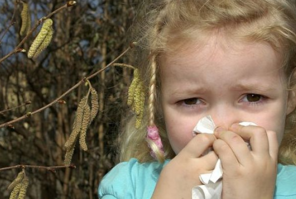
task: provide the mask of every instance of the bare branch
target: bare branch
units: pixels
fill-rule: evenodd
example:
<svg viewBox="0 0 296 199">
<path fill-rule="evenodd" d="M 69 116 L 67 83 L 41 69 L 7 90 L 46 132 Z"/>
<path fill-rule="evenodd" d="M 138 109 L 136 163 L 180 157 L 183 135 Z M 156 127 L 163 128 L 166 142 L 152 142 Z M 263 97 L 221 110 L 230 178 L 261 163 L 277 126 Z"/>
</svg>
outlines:
<svg viewBox="0 0 296 199">
<path fill-rule="evenodd" d="M 15 48 L 14 50 L 13 50 L 5 56 L 4 57 L 0 59 L 0 63 L 2 62 L 14 54 L 21 52 L 20 48 L 21 49 L 22 49 L 21 47 L 25 42 L 32 34 L 43 21 L 60 11 L 68 7 L 69 7 L 68 3 L 67 3 L 46 16 L 41 18 L 42 19 L 39 19 L 35 25 L 30 31 L 23 39 Z"/>
<path fill-rule="evenodd" d="M 23 104 L 19 105 L 20 106 L 10 108 L 0 111 L 0 114 L 4 114 L 3 113 L 17 109 L 31 104 L 31 101 L 28 101 Z"/>
<path fill-rule="evenodd" d="M 71 164 L 72 165 L 56 166 L 48 166 L 50 167 L 45 166 L 29 165 L 17 165 L 8 167 L 0 168 L 0 171 L 4 171 L 9 170 L 22 168 L 23 169 L 27 168 L 40 169 L 49 171 L 54 172 L 56 171 L 54 170 L 60 169 L 64 169 L 68 168 L 75 169 L 76 167 L 75 165 Z"/>
<path fill-rule="evenodd" d="M 15 119 L 0 125 L 0 128 L 10 125 L 16 122 L 18 122 L 27 118 L 30 116 L 31 116 L 42 111 L 58 102 L 72 91 L 78 87 L 87 80 L 88 80 L 96 76 L 103 71 L 111 66 L 119 59 L 127 53 L 132 47 L 130 45 L 128 48 L 105 67 L 101 69 L 89 76 L 81 80 L 64 93 L 57 98 L 55 100 L 41 108 L 32 112 L 28 113 L 27 114 Z"/>
<path fill-rule="evenodd" d="M 3 33 L 0 38 L 0 45 L 2 41 L 2 39 L 3 39 L 5 35 L 8 31 L 10 28 L 11 27 L 15 24 L 14 20 L 17 8 L 17 3 L 19 2 L 15 1 L 14 4 L 14 9 L 13 14 L 10 21 L 8 26 Z"/>
</svg>

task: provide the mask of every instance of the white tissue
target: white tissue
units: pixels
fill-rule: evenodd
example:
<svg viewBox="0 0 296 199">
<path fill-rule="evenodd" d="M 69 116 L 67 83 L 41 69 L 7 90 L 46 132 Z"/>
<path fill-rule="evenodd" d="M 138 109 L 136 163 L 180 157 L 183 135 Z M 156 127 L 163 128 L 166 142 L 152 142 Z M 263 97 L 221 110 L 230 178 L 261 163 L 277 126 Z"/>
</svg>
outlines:
<svg viewBox="0 0 296 199">
<path fill-rule="evenodd" d="M 200 133 L 213 134 L 213 132 L 216 127 L 212 118 L 210 117 L 212 116 L 208 116 L 204 117 L 198 121 L 197 125 L 194 127 L 193 132 L 196 133 Z"/>
<path fill-rule="evenodd" d="M 218 159 L 214 169 L 211 173 L 206 174 L 202 174 L 199 176 L 200 180 L 203 184 L 192 188 L 192 199 L 221 199 L 222 187 L 222 178 L 223 172 L 220 159 Z M 194 126 L 193 133 L 195 134 L 200 133 L 213 134 L 216 127 L 213 120 L 211 116 L 207 116 L 200 119 L 195 127 Z M 244 126 L 252 125 L 256 125 L 256 124 L 249 122 L 241 122 L 240 124 Z"/>
</svg>

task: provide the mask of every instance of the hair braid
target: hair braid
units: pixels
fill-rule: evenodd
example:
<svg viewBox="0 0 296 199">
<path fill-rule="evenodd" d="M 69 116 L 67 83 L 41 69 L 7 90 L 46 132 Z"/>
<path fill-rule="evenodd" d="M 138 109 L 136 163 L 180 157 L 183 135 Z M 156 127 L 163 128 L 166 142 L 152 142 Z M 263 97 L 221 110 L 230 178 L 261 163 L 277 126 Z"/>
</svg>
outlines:
<svg viewBox="0 0 296 199">
<path fill-rule="evenodd" d="M 149 96 L 148 100 L 149 118 L 149 126 L 153 126 L 155 125 L 155 121 L 154 111 L 155 107 L 154 106 L 155 98 L 156 80 L 156 63 L 155 56 L 152 56 L 151 67 L 151 74 L 149 86 Z"/>
<path fill-rule="evenodd" d="M 148 101 L 149 119 L 149 125 L 147 129 L 147 136 L 146 140 L 151 150 L 150 153 L 153 158 L 158 160 L 160 162 L 164 162 L 164 154 L 163 145 L 160 137 L 158 128 L 155 124 L 155 105 L 156 85 L 156 72 L 157 68 L 156 61 L 156 57 L 154 54 L 151 59 L 151 73 L 149 87 L 149 97 Z"/>
<path fill-rule="evenodd" d="M 157 63 L 156 59 L 157 57 L 157 53 L 155 52 L 151 52 L 151 60 L 150 71 L 149 92 L 148 97 L 149 125 L 147 129 L 147 137 L 146 141 L 148 142 L 150 149 L 151 147 L 151 153 L 150 151 L 151 156 L 158 160 L 160 162 L 164 162 L 164 151 L 162 142 L 160 137 L 158 128 L 155 124 L 155 100 L 156 96 L 157 68 Z M 157 36 L 161 31 L 165 23 L 166 9 L 167 3 L 168 5 L 168 1 L 167 1 L 160 11 L 157 17 L 156 16 L 155 25 L 153 31 L 153 37 L 155 38 L 151 44 L 150 44 L 152 48 L 150 49 L 154 49 L 157 44 Z"/>
<path fill-rule="evenodd" d="M 155 123 L 155 115 L 154 117 L 155 110 L 154 112 L 155 106 L 154 106 L 156 91 L 156 84 L 157 68 L 157 64 L 156 60 L 157 56 L 157 53 L 153 52 L 151 52 L 151 64 L 150 69 L 151 67 L 150 73 L 149 92 L 148 104 L 149 112 L 149 125 L 154 127 Z M 150 44 L 152 48 L 150 49 L 154 49 L 158 42 L 157 41 L 157 36 L 162 30 L 165 23 L 166 13 L 166 8 L 170 1 L 168 0 L 164 1 L 164 5 L 162 5 L 162 9 L 160 10 L 158 15 L 155 20 L 155 25 L 153 29 L 153 34 L 152 34 L 154 38 L 151 44 Z"/>
</svg>

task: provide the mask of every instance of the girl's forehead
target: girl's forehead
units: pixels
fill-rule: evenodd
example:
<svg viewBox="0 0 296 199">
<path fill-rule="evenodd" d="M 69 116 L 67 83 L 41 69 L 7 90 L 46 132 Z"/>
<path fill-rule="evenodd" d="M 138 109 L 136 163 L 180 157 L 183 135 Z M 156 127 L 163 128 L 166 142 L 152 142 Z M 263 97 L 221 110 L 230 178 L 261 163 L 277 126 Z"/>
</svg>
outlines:
<svg viewBox="0 0 296 199">
<path fill-rule="evenodd" d="M 185 51 L 189 49 L 189 46 L 191 51 L 192 49 L 193 44 L 197 50 L 205 48 L 207 46 L 211 45 L 215 45 L 219 46 L 223 48 L 236 47 L 237 47 L 241 46 L 237 44 L 244 43 L 251 43 L 250 41 L 248 42 L 245 38 L 234 33 L 235 31 L 230 32 L 227 30 L 220 28 L 219 29 L 207 30 L 194 29 L 186 31 L 184 31 L 178 35 L 176 34 L 172 37 L 168 37 L 168 38 L 164 52 L 168 54 L 173 53 L 178 53 L 181 51 Z"/>
<path fill-rule="evenodd" d="M 253 51 L 256 50 L 256 46 L 266 46 L 273 49 L 274 54 L 280 59 L 283 53 L 280 51 L 275 50 L 271 44 L 267 42 L 263 41 L 257 41 L 230 36 L 222 32 L 216 32 L 218 31 L 207 34 L 203 34 L 194 38 L 179 40 L 176 44 L 179 44 L 174 48 L 174 43 L 170 44 L 172 46 L 168 50 L 163 52 L 162 59 L 173 58 L 178 59 L 194 52 L 197 56 L 199 55 L 204 56 L 201 54 L 207 53 L 211 53 L 215 54 L 216 52 L 221 51 L 231 53 L 238 53 L 242 51 L 245 53 L 252 54 Z"/>
<path fill-rule="evenodd" d="M 198 44 L 192 43 L 186 44 L 189 46 L 184 46 L 184 50 L 180 49 L 180 51 L 174 55 L 167 55 L 163 57 L 162 65 L 160 67 L 160 78 L 162 83 L 165 88 L 169 85 L 172 90 L 189 88 L 197 86 L 198 90 L 202 88 L 212 89 L 220 86 L 233 89 L 237 85 L 236 87 L 245 87 L 243 85 L 270 85 L 281 79 L 286 83 L 286 79 L 284 75 L 284 71 L 281 65 L 281 56 L 266 42 L 259 42 L 247 43 L 243 42 L 239 43 L 234 43 L 228 46 L 220 45 L 216 38 L 202 47 L 196 48 Z M 217 86 L 217 80 L 219 83 Z"/>
<path fill-rule="evenodd" d="M 213 35 L 201 44 L 198 39 L 193 41 L 184 43 L 184 45 L 175 51 L 172 51 L 168 53 L 164 53 L 160 58 L 160 70 L 180 70 L 177 68 L 182 68 L 182 70 L 191 70 L 197 67 L 202 69 L 202 71 L 206 71 L 213 70 L 213 72 L 221 66 L 228 65 L 225 69 L 230 70 L 234 67 L 239 70 L 240 70 L 239 66 L 244 65 L 241 63 L 249 63 L 250 66 L 254 65 L 257 67 L 262 67 L 262 65 L 268 65 L 273 66 L 268 69 L 267 73 L 283 69 L 283 58 L 282 53 L 277 52 L 268 42 L 245 41 L 241 40 L 234 40 L 228 37 Z M 216 67 L 208 67 L 210 66 L 218 66 Z"/>
<path fill-rule="evenodd" d="M 191 43 L 192 41 L 196 41 L 201 47 L 207 44 L 209 40 L 216 38 L 217 43 L 223 45 L 228 46 L 228 43 L 253 42 L 260 42 L 265 41 L 275 48 L 279 49 L 283 47 L 287 41 L 287 37 L 286 40 L 279 32 L 281 31 L 273 31 L 271 27 L 278 28 L 280 23 L 272 16 L 268 15 L 268 16 L 263 17 L 247 23 L 239 23 L 235 24 L 231 23 L 223 25 L 216 24 L 210 27 L 205 27 L 199 24 L 195 24 L 192 22 L 191 26 L 185 26 L 185 27 L 176 29 L 176 26 L 167 26 L 168 30 L 161 33 L 163 35 L 159 38 L 167 38 L 163 50 L 166 52 L 175 51 L 183 46 L 187 43 Z"/>
</svg>

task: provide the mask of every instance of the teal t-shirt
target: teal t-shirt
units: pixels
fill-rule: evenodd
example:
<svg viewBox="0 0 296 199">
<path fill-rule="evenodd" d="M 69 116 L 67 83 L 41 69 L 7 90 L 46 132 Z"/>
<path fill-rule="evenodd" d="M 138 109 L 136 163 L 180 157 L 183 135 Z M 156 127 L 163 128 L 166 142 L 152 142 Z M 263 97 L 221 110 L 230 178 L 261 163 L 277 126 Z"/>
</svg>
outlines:
<svg viewBox="0 0 296 199">
<path fill-rule="evenodd" d="M 116 166 L 104 177 L 99 186 L 98 194 L 100 199 L 150 199 L 152 195 L 159 177 L 160 173 L 163 168 L 170 160 L 166 160 L 164 164 L 161 164 L 157 162 L 139 163 L 137 159 L 131 159 L 130 161 L 121 163 Z M 274 199 L 296 199 L 296 166 L 286 166 L 279 164 L 278 169 Z"/>
</svg>

